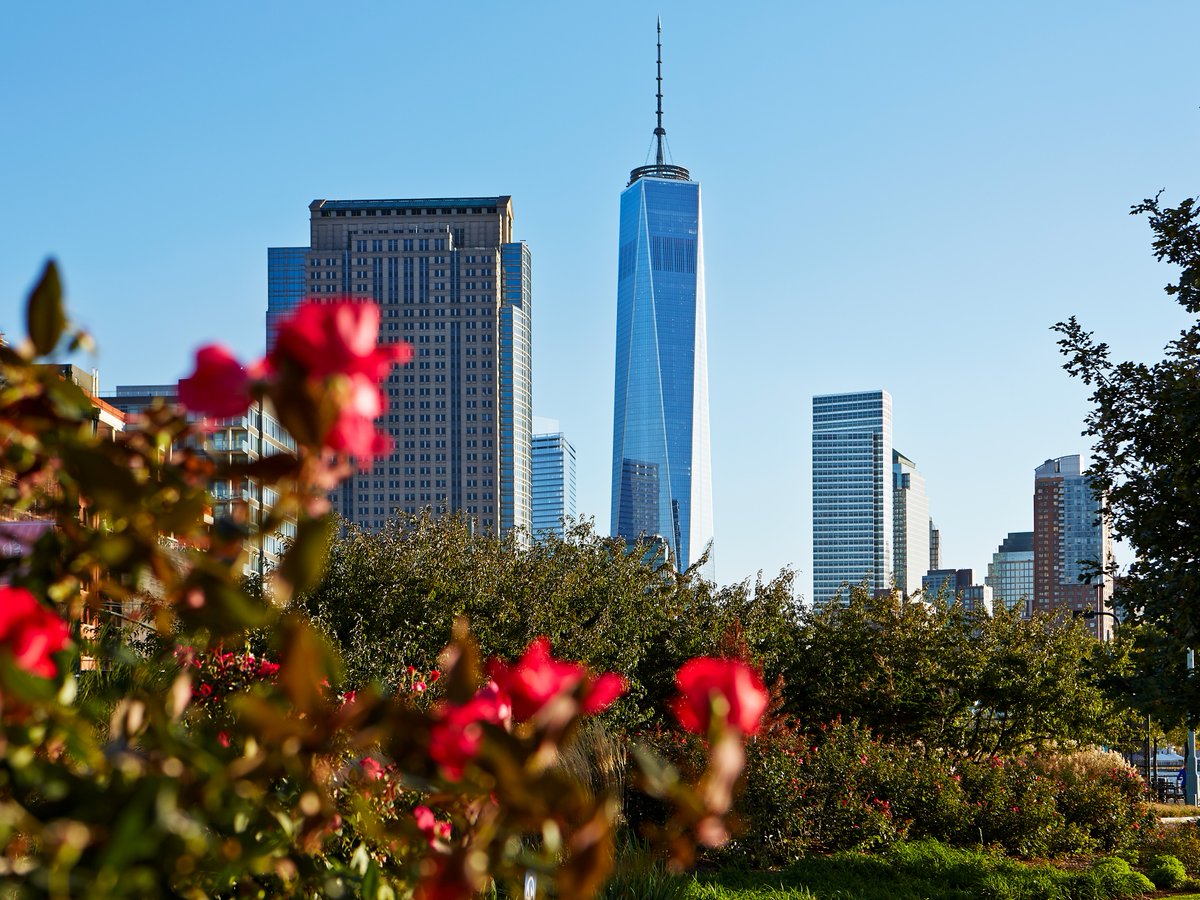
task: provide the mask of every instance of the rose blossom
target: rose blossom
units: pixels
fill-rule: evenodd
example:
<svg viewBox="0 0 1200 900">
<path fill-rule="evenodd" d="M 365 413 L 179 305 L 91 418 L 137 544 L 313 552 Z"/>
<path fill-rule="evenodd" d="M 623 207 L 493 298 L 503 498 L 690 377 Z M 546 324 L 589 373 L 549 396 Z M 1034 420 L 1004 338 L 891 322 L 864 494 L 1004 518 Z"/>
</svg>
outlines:
<svg viewBox="0 0 1200 900">
<path fill-rule="evenodd" d="M 447 779 L 456 781 L 461 778 L 466 765 L 478 752 L 483 739 L 483 722 L 502 726 L 513 714 L 506 697 L 493 682 L 490 682 L 463 705 L 441 704 L 436 710 L 438 717 L 431 730 L 429 753 Z"/>
<path fill-rule="evenodd" d="M 271 360 L 277 362 L 285 358 L 292 360 L 311 376 L 320 378 L 335 375 L 362 375 L 375 384 L 384 376 L 393 363 L 402 364 L 411 360 L 412 350 L 408 344 L 400 343 L 377 346 L 380 316 L 378 307 L 372 303 L 343 300 L 332 303 L 305 301 L 279 329 Z"/>
<path fill-rule="evenodd" d="M 494 659 L 489 662 L 488 671 L 500 689 L 510 695 L 514 717 L 521 722 L 531 718 L 552 699 L 560 694 L 571 692 L 581 683 L 587 683 L 581 703 L 584 712 L 594 714 L 608 707 L 625 689 L 624 679 L 618 674 L 608 673 L 593 679 L 584 665 L 557 660 L 552 657 L 549 639 L 543 635 L 531 643 L 520 660 L 511 666 Z"/>
<path fill-rule="evenodd" d="M 61 618 L 38 602 L 34 595 L 25 589 L 2 586 L 0 590 L 0 649 L 9 652 L 18 667 L 41 677 L 50 679 L 57 673 L 51 655 L 66 646 L 68 634 L 67 625 Z"/>
<path fill-rule="evenodd" d="M 192 374 L 180 380 L 178 384 L 178 400 L 191 411 L 208 416 L 224 418 L 242 415 L 251 404 L 250 379 L 245 367 L 221 344 L 212 344 L 200 348 L 196 354 L 196 368 Z"/>
<path fill-rule="evenodd" d="M 708 733 L 713 699 L 719 696 L 728 704 L 727 724 L 747 735 L 756 734 L 768 702 L 768 694 L 759 673 L 741 660 L 706 657 L 697 657 L 686 662 L 677 673 L 676 682 L 680 694 L 673 705 L 674 712 L 685 730 L 700 734 Z"/>
</svg>

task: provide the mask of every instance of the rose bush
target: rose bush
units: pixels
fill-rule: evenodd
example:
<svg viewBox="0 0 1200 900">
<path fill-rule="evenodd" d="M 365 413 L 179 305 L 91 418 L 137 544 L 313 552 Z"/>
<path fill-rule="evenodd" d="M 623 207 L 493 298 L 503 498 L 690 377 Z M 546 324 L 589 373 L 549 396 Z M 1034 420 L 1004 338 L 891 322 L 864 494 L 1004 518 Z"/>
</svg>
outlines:
<svg viewBox="0 0 1200 900">
<path fill-rule="evenodd" d="M 535 640 L 515 663 L 493 660 L 485 670 L 465 622 L 459 624 L 433 670 L 411 671 L 386 690 L 371 682 L 345 688 L 339 656 L 308 619 L 286 605 L 318 579 L 331 539 L 327 491 L 354 464 L 387 448 L 373 421 L 384 406 L 378 380 L 412 353 L 404 344 L 380 344 L 375 306 L 353 301 L 301 304 L 266 358 L 245 366 L 217 344 L 202 348 L 178 395 L 195 416 L 230 416 L 266 399 L 296 441 L 297 451 L 255 460 L 217 460 L 201 451 L 205 431 L 182 411 L 160 403 L 114 441 L 97 436 L 94 401 L 38 359 L 88 344 L 82 332 L 69 333 L 56 269 L 50 263 L 27 303 L 30 341 L 0 349 L 0 503 L 8 515 L 37 517 L 52 523 L 26 556 L 0 561 L 0 683 L 0 892 L 60 896 L 258 895 L 466 897 L 494 882 L 516 882 L 530 869 L 541 874 L 564 900 L 592 896 L 612 869 L 615 798 L 580 783 L 558 760 L 588 718 L 610 705 L 625 688 L 622 677 L 554 657 L 548 640 Z M 646 787 L 672 811 L 660 845 L 677 860 L 686 861 L 694 843 L 721 844 L 744 737 L 758 727 L 743 679 L 706 685 L 702 706 L 734 713 L 710 723 L 706 766 L 695 786 L 647 749 L 636 756 Z M 270 533 L 285 514 L 297 518 L 296 536 L 265 591 L 246 591 L 239 550 L 249 517 L 211 523 L 207 485 L 216 479 L 249 481 L 279 498 L 257 529 Z M 55 666 L 55 652 L 79 665 L 65 622 L 101 620 L 116 638 L 90 646 L 91 666 L 81 672 Z"/>
</svg>

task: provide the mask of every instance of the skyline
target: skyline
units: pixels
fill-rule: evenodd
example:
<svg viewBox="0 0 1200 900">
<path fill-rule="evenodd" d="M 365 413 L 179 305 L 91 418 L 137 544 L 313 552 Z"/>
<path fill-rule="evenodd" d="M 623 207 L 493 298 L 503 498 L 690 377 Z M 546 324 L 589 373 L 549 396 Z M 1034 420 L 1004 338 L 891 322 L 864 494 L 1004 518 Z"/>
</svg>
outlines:
<svg viewBox="0 0 1200 900">
<path fill-rule="evenodd" d="M 1164 45 L 1200 25 L 1200 9 L 1177 2 L 1138 7 L 1074 3 L 1048 10 L 1030 3 L 996 12 L 935 4 L 854 12 L 772 6 L 727 19 L 681 4 L 663 5 L 665 119 L 673 153 L 705 187 L 716 579 L 723 584 L 792 564 L 802 595 L 812 582 L 809 406 L 813 395 L 884 389 L 894 397 L 894 443 L 926 476 L 930 513 L 942 533 L 942 566 L 982 571 L 1007 532 L 1032 530 L 1033 469 L 1045 460 L 1089 451 L 1080 434 L 1087 390 L 1063 373 L 1049 326 L 1073 313 L 1121 358 L 1155 359 L 1185 321 L 1161 290 L 1171 274 L 1152 260 L 1146 223 L 1126 216 L 1128 206 L 1164 187 L 1171 201 L 1196 193 L 1197 105 L 1188 58 Z M 13 228 L 0 272 L 8 304 L 0 328 L 19 334 L 19 305 L 47 253 L 59 257 L 74 317 L 94 332 L 102 353 L 73 361 L 100 369 L 103 392 L 118 384 L 169 381 L 187 372 L 198 344 L 220 338 L 245 357 L 262 352 L 267 247 L 304 244 L 304 210 L 314 198 L 508 195 L 533 259 L 534 414 L 557 419 L 578 452 L 579 507 L 608 532 L 618 192 L 654 137 L 654 14 L 623 3 L 603 12 L 480 9 L 465 16 L 364 4 L 352 22 L 305 4 L 228 13 L 118 5 L 95 10 L 14 10 L 11 53 L 0 64 L 12 86 L 1 159 Z M 356 53 L 309 53 L 318 39 Z M 485 154 L 469 136 L 492 135 Z"/>
</svg>

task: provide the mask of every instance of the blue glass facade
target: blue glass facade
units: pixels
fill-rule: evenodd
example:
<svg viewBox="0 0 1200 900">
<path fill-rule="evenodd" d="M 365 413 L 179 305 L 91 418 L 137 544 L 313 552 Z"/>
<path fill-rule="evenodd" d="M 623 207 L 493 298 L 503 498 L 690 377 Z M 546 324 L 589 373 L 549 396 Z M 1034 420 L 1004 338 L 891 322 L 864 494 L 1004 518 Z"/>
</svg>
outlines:
<svg viewBox="0 0 1200 900">
<path fill-rule="evenodd" d="M 506 533 L 515 527 L 531 523 L 532 488 L 531 461 L 532 419 L 531 346 L 531 260 L 529 249 L 524 242 L 512 242 L 501 245 L 502 298 L 499 322 L 499 402 L 501 531 Z"/>
<path fill-rule="evenodd" d="M 577 516 L 576 499 L 576 463 L 575 450 L 562 432 L 533 435 L 532 445 L 532 530 L 535 537 L 543 537 L 546 533 L 564 534 L 563 519 Z"/>
<path fill-rule="evenodd" d="M 700 184 L 675 175 L 667 177 L 640 176 L 635 169 L 634 179 L 621 195 L 611 519 L 613 534 L 631 541 L 644 534 L 666 540 L 677 568 L 684 569 L 703 553 L 713 536 Z"/>
<path fill-rule="evenodd" d="M 812 471 L 813 523 L 813 604 L 819 606 L 828 603 L 841 593 L 841 603 L 849 602 L 846 590 L 865 581 L 869 590 L 887 591 L 892 585 L 893 491 L 892 403 L 886 390 L 819 396 L 813 398 Z"/>
<path fill-rule="evenodd" d="M 266 347 L 270 351 L 280 321 L 286 318 L 303 300 L 307 294 L 306 281 L 308 247 L 277 247 L 268 249 L 268 307 L 266 317 Z"/>
</svg>

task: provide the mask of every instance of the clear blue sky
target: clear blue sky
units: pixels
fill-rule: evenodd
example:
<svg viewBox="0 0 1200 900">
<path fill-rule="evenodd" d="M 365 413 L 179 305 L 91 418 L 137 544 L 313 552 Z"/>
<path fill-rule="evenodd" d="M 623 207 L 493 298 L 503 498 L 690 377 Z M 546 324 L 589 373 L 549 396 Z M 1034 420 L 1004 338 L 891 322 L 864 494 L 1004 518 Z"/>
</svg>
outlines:
<svg viewBox="0 0 1200 900">
<path fill-rule="evenodd" d="M 61 259 L 75 317 L 97 335 L 102 385 L 171 380 L 187 371 L 194 346 L 219 337 L 248 357 L 262 350 L 267 247 L 307 243 L 307 204 L 314 199 L 512 194 L 519 237 L 529 242 L 534 258 L 535 414 L 558 419 L 578 450 L 580 508 L 608 529 L 618 195 L 631 168 L 646 161 L 654 118 L 654 15 L 663 17 L 666 125 L 673 158 L 703 184 L 718 581 L 725 583 L 792 565 L 802 594 L 811 592 L 810 428 L 812 394 L 884 387 L 894 396 L 894 444 L 924 471 L 947 565 L 982 570 L 1005 532 L 1032 528 L 1032 469 L 1044 459 L 1088 450 L 1080 433 L 1087 392 L 1062 372 L 1049 325 L 1075 313 L 1125 357 L 1154 358 L 1185 321 L 1160 290 L 1170 274 L 1151 259 L 1146 224 L 1125 215 L 1129 205 L 1164 188 L 1171 201 L 1200 192 L 1200 105 L 1195 52 L 1200 6 L 1194 2 L 959 3 L 601 4 L 392 3 L 22 4 L 5 12 L 0 168 L 5 206 L 0 270 L 1 328 L 18 333 L 22 297 L 47 253 Z"/>
</svg>

